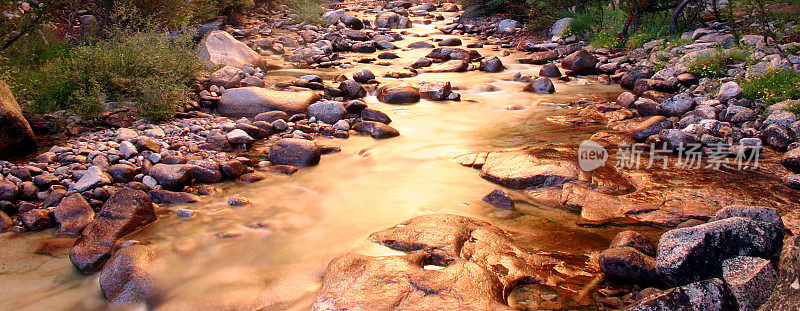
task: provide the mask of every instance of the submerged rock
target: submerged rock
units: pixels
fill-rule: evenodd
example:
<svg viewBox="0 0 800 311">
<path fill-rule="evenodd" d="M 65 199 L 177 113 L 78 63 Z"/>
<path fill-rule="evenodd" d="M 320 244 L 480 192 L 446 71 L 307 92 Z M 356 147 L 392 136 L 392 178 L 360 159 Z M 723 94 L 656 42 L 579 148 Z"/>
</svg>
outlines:
<svg viewBox="0 0 800 311">
<path fill-rule="evenodd" d="M 313 306 L 313 310 L 419 310 L 512 310 L 503 303 L 502 288 L 495 275 L 473 262 L 457 259 L 450 262 L 444 268 L 435 270 L 425 269 L 426 255 L 418 253 L 404 256 L 374 257 L 354 254 L 350 254 L 339 257 L 330 262 L 323 277 L 322 288 L 316 298 Z"/>
<path fill-rule="evenodd" d="M 99 278 L 100 288 L 105 298 L 113 304 L 124 305 L 144 302 L 151 295 L 154 284 L 154 278 L 148 270 L 150 262 L 154 256 L 153 252 L 148 246 L 142 245 L 132 245 L 116 251 L 101 272 Z"/>
<path fill-rule="evenodd" d="M 379 88 L 376 95 L 378 99 L 382 102 L 390 104 L 412 104 L 420 101 L 420 93 L 418 88 L 408 84 L 402 83 L 386 84 Z"/>
<path fill-rule="evenodd" d="M 85 229 L 69 252 L 70 260 L 77 269 L 84 273 L 92 273 L 100 271 L 110 256 L 117 243 L 120 239 L 157 219 L 154 206 L 145 192 L 128 188 L 122 188 L 106 201 L 97 216 Z"/>
</svg>

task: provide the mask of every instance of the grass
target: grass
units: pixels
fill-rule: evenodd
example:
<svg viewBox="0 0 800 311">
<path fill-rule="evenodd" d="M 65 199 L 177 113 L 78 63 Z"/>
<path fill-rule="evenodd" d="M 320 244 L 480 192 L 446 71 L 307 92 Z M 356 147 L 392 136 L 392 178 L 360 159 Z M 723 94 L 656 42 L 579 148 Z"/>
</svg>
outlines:
<svg viewBox="0 0 800 311">
<path fill-rule="evenodd" d="M 789 69 L 770 69 L 762 75 L 739 81 L 739 83 L 742 88 L 742 96 L 752 100 L 763 99 L 765 106 L 788 100 L 800 99 L 800 74 L 793 70 Z"/>
<path fill-rule="evenodd" d="M 695 75 L 713 78 L 717 78 L 727 76 L 728 66 L 733 64 L 750 61 L 750 55 L 747 51 L 740 49 L 719 49 L 714 53 L 705 55 L 701 55 L 690 61 L 687 65 L 689 72 Z"/>
<path fill-rule="evenodd" d="M 288 0 L 287 6 L 289 6 L 293 13 L 297 15 L 297 20 L 303 22 L 316 25 L 322 25 L 323 23 L 322 16 L 325 11 L 325 7 L 326 3 L 325 0 Z"/>
</svg>

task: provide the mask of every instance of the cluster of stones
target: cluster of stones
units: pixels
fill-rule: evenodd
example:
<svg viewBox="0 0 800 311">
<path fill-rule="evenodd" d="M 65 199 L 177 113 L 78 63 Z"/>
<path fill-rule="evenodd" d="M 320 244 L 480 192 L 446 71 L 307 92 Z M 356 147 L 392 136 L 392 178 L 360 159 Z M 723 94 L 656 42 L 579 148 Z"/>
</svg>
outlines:
<svg viewBox="0 0 800 311">
<path fill-rule="evenodd" d="M 783 245 L 784 227 L 780 216 L 772 209 L 749 206 L 731 206 L 720 210 L 709 223 L 698 222 L 687 223 L 663 234 L 656 246 L 646 237 L 634 231 L 620 232 L 611 243 L 610 248 L 602 252 L 599 257 L 600 268 L 610 280 L 624 284 L 634 284 L 645 287 L 652 286 L 639 292 L 639 300 L 627 310 L 671 310 L 699 308 L 705 310 L 756 310 L 769 299 L 779 279 L 772 263 L 780 254 Z M 621 307 L 636 298 L 633 293 L 622 297 L 610 297 L 604 300 L 611 307 Z M 656 288 L 665 286 L 674 287 L 663 291 Z"/>
</svg>

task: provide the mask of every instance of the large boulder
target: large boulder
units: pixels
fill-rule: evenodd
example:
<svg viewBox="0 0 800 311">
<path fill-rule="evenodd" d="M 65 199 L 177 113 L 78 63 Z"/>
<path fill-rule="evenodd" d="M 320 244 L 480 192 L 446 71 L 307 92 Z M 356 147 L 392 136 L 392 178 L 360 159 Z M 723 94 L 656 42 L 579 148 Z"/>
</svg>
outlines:
<svg viewBox="0 0 800 311">
<path fill-rule="evenodd" d="M 290 115 L 303 113 L 307 110 L 308 106 L 320 99 L 318 94 L 311 92 L 293 92 L 270 90 L 257 87 L 245 87 L 226 90 L 221 97 L 217 109 L 219 113 L 226 116 L 245 117 L 252 117 L 264 112 L 277 110 L 285 112 Z"/>
<path fill-rule="evenodd" d="M 562 185 L 567 182 L 578 179 L 579 170 L 575 163 L 566 161 L 552 160 L 538 158 L 524 152 L 497 152 L 489 155 L 481 171 L 481 177 L 505 187 L 516 189 L 523 189 L 533 187 L 553 187 Z"/>
<path fill-rule="evenodd" d="M 562 60 L 562 67 L 568 70 L 571 70 L 580 75 L 585 75 L 592 74 L 596 72 L 596 64 L 598 63 L 598 59 L 594 55 L 587 51 L 582 49 L 571 54 Z"/>
<path fill-rule="evenodd" d="M 538 78 L 523 88 L 523 91 L 529 92 L 533 92 L 539 94 L 550 94 L 555 92 L 555 88 L 554 85 L 550 79 L 546 77 Z"/>
<path fill-rule="evenodd" d="M 153 287 L 154 279 L 148 270 L 150 262 L 153 257 L 153 252 L 148 246 L 142 245 L 132 245 L 116 251 L 101 272 L 99 278 L 100 288 L 105 298 L 111 303 L 120 305 L 140 303 L 145 301 L 151 294 Z"/>
<path fill-rule="evenodd" d="M 289 138 L 284 138 L 272 145 L 269 151 L 269 160 L 272 164 L 277 165 L 308 166 L 312 166 L 318 164 L 320 160 L 320 148 L 312 141 L 303 139 Z"/>
<path fill-rule="evenodd" d="M 549 31 L 549 35 L 551 38 L 557 36 L 562 36 L 562 35 L 567 28 L 574 22 L 573 18 L 566 17 L 559 20 L 554 23 L 551 27 Z"/>
<path fill-rule="evenodd" d="M 70 250 L 69 254 L 71 262 L 80 271 L 84 273 L 92 273 L 100 271 L 111 255 L 113 250 L 120 239 L 144 226 L 157 220 L 155 208 L 147 194 L 141 191 L 128 188 L 122 188 L 106 201 L 94 220 L 84 229 L 81 235 Z"/>
<path fill-rule="evenodd" d="M 380 87 L 378 90 L 376 95 L 379 101 L 390 104 L 412 104 L 420 101 L 421 96 L 418 88 L 409 84 L 401 83 L 392 83 Z"/>
<path fill-rule="evenodd" d="M 198 47 L 198 56 L 206 60 L 209 67 L 226 66 L 231 66 L 239 68 L 245 65 L 260 66 L 264 65 L 264 60 L 260 55 L 245 44 L 239 41 L 227 32 L 219 30 L 216 30 L 209 33 L 200 43 Z"/>
<path fill-rule="evenodd" d="M 36 143 L 34 134 L 29 124 L 23 115 L 21 109 L 12 93 L 11 89 L 4 81 L 0 80 L 0 158 L 22 155 L 36 150 Z"/>
<path fill-rule="evenodd" d="M 745 311 L 757 310 L 760 306 L 764 304 L 771 295 L 778 281 L 778 276 L 770 261 L 762 258 L 740 256 L 730 259 L 723 262 L 723 278 L 734 297 L 735 297 L 740 310 Z"/>
<path fill-rule="evenodd" d="M 65 198 L 52 210 L 56 221 L 59 225 L 59 229 L 55 234 L 64 235 L 78 235 L 83 231 L 85 227 L 93 221 L 95 214 L 91 206 L 82 195 L 78 193 L 75 193 Z"/>
<path fill-rule="evenodd" d="M 740 256 L 748 256 L 766 258 L 770 259 L 778 255 L 781 249 L 783 238 L 783 226 L 773 222 L 765 222 L 763 218 L 756 217 L 748 218 L 747 214 L 741 213 L 729 218 L 721 219 L 697 226 L 672 230 L 663 234 L 659 242 L 656 259 L 656 269 L 660 276 L 669 284 L 680 285 L 700 280 L 717 277 L 722 277 L 722 264 L 724 260 Z"/>
</svg>

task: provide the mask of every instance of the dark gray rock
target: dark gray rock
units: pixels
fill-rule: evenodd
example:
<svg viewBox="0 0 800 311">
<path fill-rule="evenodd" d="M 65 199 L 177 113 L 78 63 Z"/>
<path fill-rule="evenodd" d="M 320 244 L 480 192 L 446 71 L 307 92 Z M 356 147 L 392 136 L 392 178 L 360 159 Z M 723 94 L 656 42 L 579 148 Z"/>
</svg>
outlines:
<svg viewBox="0 0 800 311">
<path fill-rule="evenodd" d="M 376 122 L 370 121 L 366 121 L 356 124 L 353 128 L 354 130 L 361 133 L 365 133 L 369 134 L 372 138 L 379 139 L 383 139 L 395 137 L 400 135 L 399 131 L 392 127 L 383 123 Z"/>
<path fill-rule="evenodd" d="M 354 80 L 359 83 L 368 83 L 374 80 L 375 80 L 375 75 L 370 70 L 366 69 L 363 69 L 353 74 L 353 80 Z"/>
<path fill-rule="evenodd" d="M 692 227 L 671 230 L 663 234 L 659 242 L 656 259 L 656 268 L 660 276 L 668 283 L 678 285 L 685 284 L 700 280 L 722 276 L 722 261 L 739 256 L 748 256 L 770 258 L 776 257 L 782 247 L 783 233 L 782 228 L 774 224 L 741 217 L 731 217 Z"/>
<path fill-rule="evenodd" d="M 148 175 L 154 178 L 164 189 L 174 191 L 182 191 L 184 187 L 190 184 L 192 179 L 192 171 L 188 165 L 176 164 L 156 164 L 149 170 Z"/>
<path fill-rule="evenodd" d="M 740 311 L 754 311 L 764 304 L 771 295 L 778 281 L 778 276 L 769 260 L 753 257 L 747 257 L 742 256 L 723 261 L 723 278 L 729 289 L 735 298 Z"/>
<path fill-rule="evenodd" d="M 481 61 L 479 69 L 482 71 L 490 73 L 494 73 L 503 71 L 505 68 L 502 62 L 498 57 L 494 56 L 493 57 L 486 59 L 485 59 Z"/>
<path fill-rule="evenodd" d="M 542 77 L 553 78 L 558 78 L 562 76 L 562 74 L 559 68 L 555 65 L 550 63 L 543 66 L 538 74 Z"/>
<path fill-rule="evenodd" d="M 720 311 L 737 310 L 735 300 L 728 291 L 723 281 L 719 279 L 710 279 L 667 290 L 660 294 L 650 297 L 638 302 L 627 309 L 629 311 L 654 311 L 675 310 L 698 311 Z"/>
</svg>

